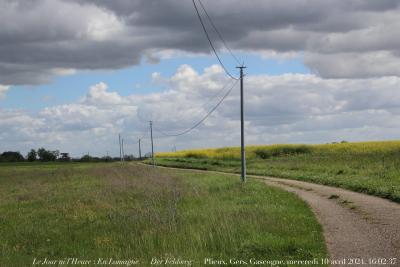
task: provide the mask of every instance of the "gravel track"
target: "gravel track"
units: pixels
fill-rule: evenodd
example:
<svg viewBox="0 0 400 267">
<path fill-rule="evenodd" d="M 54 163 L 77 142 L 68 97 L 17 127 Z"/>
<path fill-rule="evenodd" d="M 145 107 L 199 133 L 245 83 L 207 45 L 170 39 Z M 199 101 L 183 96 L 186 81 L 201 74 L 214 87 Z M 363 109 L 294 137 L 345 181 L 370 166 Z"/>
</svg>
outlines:
<svg viewBox="0 0 400 267">
<path fill-rule="evenodd" d="M 278 187 L 293 193 L 308 203 L 322 226 L 324 231 L 324 235 L 331 261 L 331 266 L 400 266 L 400 204 L 381 198 L 334 187 L 293 180 L 259 176 L 249 175 L 249 177 L 262 180 L 268 185 Z M 191 169 L 186 171 L 205 172 L 212 172 L 214 171 L 194 170 Z M 219 172 L 213 172 L 216 173 L 230 175 L 238 175 Z M 177 168 L 162 167 L 162 168 L 177 169 Z"/>
<path fill-rule="evenodd" d="M 323 228 L 326 242 L 331 260 L 337 260 L 336 264 L 332 264 L 332 266 L 361 266 L 356 262 L 363 261 L 363 266 L 400 266 L 400 205 L 391 201 L 376 197 L 333 187 L 292 180 L 257 176 L 255 178 L 264 180 L 269 185 L 278 187 L 294 193 L 309 204 Z M 373 261 L 379 258 L 383 264 L 379 264 Z M 344 258 L 345 264 L 342 263 Z"/>
</svg>

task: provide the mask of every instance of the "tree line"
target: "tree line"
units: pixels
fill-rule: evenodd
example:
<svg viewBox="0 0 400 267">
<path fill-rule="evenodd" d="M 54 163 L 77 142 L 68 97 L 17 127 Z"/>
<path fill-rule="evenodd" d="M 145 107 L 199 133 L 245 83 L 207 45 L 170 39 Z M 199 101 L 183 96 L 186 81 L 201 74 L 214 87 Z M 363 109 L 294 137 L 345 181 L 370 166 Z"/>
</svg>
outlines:
<svg viewBox="0 0 400 267">
<path fill-rule="evenodd" d="M 20 152 L 12 151 L 6 151 L 0 154 L 0 162 L 26 162 L 24 161 L 33 162 L 37 161 L 44 162 L 53 162 L 57 161 L 62 162 L 69 162 L 73 161 L 80 162 L 107 162 L 118 161 L 121 159 L 118 157 L 112 157 L 108 156 L 98 157 L 94 157 L 87 154 L 79 158 L 74 158 L 70 157 L 69 153 L 62 153 L 58 150 L 48 150 L 44 148 L 40 148 L 36 150 L 32 149 L 28 152 L 26 156 L 23 156 Z M 124 160 L 127 161 L 132 161 L 138 159 L 132 155 L 125 155 Z"/>
</svg>

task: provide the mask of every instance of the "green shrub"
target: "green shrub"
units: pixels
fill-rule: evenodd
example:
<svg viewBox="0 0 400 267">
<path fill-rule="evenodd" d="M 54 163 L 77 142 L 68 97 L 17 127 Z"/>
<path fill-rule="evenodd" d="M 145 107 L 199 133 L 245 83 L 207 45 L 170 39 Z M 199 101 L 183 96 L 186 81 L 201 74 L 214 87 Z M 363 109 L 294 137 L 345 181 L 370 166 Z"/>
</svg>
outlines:
<svg viewBox="0 0 400 267">
<path fill-rule="evenodd" d="M 189 152 L 185 154 L 185 157 L 190 158 L 206 158 L 206 156 L 199 153 L 191 152 Z"/>
<path fill-rule="evenodd" d="M 293 155 L 303 154 L 310 153 L 312 152 L 312 148 L 310 146 L 302 145 L 281 145 L 273 147 L 257 148 L 254 152 L 257 158 L 266 159 L 271 157 L 275 157 Z"/>
<path fill-rule="evenodd" d="M 263 149 L 259 148 L 261 149 L 256 149 L 254 152 L 256 156 L 257 157 L 262 159 L 266 159 L 271 157 L 272 156 L 270 151 L 266 149 Z"/>
</svg>

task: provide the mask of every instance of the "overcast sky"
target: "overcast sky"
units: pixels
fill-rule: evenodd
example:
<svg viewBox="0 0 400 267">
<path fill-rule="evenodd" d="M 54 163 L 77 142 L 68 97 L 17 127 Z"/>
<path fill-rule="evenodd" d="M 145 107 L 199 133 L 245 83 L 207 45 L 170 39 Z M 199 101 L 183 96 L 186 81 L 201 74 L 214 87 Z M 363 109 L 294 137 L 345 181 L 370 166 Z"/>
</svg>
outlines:
<svg viewBox="0 0 400 267">
<path fill-rule="evenodd" d="M 46 147 L 79 156 L 88 152 L 93 155 L 118 154 L 118 132 L 126 139 L 128 153 L 137 154 L 137 138 L 144 135 L 144 150 L 148 151 L 148 120 L 154 120 L 156 151 L 192 148 L 229 146 L 239 146 L 239 88 L 237 83 L 232 92 L 211 117 L 189 134 L 174 138 L 164 138 L 158 131 L 174 134 L 189 128 L 207 113 L 233 84 L 213 56 L 190 0 L 0 0 L 0 151 L 17 150 L 25 154 L 30 148 Z M 344 140 L 354 141 L 398 139 L 400 132 L 400 38 L 398 32 L 400 25 L 400 1 L 394 0 L 284 0 L 220 1 L 202 0 L 212 19 L 237 57 L 247 65 L 245 81 L 246 139 L 248 144 L 292 143 L 321 143 Z M 229 71 L 237 76 L 236 64 L 208 23 L 211 38 Z"/>
</svg>

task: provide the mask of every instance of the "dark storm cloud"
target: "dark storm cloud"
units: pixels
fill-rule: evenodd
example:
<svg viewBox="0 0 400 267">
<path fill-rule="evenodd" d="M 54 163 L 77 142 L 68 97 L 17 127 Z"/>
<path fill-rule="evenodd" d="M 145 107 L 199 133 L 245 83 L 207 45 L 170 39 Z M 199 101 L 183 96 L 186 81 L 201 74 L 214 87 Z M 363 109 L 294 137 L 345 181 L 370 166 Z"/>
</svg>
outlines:
<svg viewBox="0 0 400 267">
<path fill-rule="evenodd" d="M 18 1 L 0 0 L 0 81 L 2 85 L 33 84 L 46 82 L 61 69 L 116 69 L 138 64 L 144 55 L 152 62 L 157 62 L 155 52 L 167 49 L 179 50 L 191 53 L 209 53 L 210 49 L 197 19 L 191 0 L 118 0 L 114 1 L 98 0 L 22 0 Z M 254 52 L 269 50 L 280 52 L 293 51 L 306 51 L 305 61 L 308 66 L 324 77 L 368 77 L 400 74 L 391 68 L 399 63 L 399 38 L 396 33 L 398 28 L 399 1 L 391 0 L 360 0 L 338 1 L 296 0 L 276 1 L 256 0 L 252 1 L 226 0 L 214 1 L 202 0 L 210 14 L 232 48 Z M 341 55 L 352 51 L 359 63 L 366 61 L 372 64 L 366 71 L 358 71 L 355 66 L 343 68 L 349 59 Z M 382 66 L 374 66 L 374 53 L 386 52 L 391 54 L 390 63 Z"/>
</svg>

